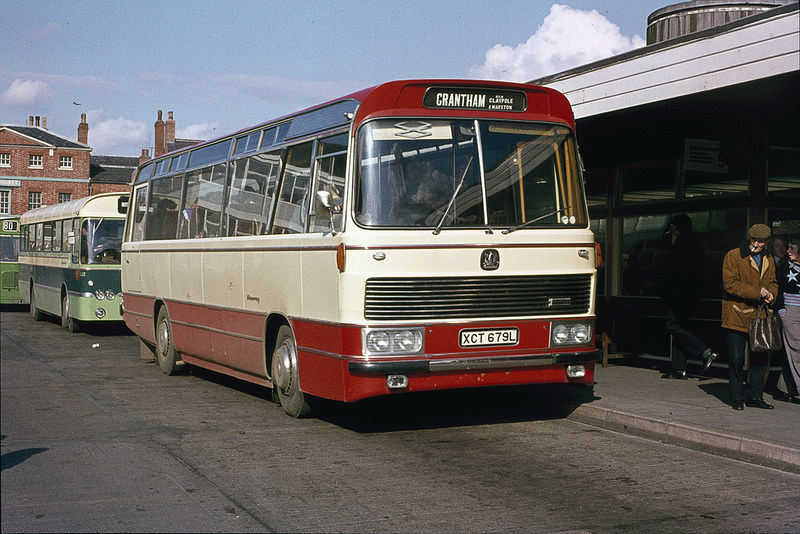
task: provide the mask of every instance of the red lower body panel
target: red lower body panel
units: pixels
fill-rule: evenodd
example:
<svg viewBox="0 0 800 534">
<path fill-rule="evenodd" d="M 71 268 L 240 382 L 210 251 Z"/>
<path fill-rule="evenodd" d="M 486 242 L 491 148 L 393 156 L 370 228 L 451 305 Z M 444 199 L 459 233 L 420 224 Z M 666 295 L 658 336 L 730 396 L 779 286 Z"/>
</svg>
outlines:
<svg viewBox="0 0 800 534">
<path fill-rule="evenodd" d="M 300 384 L 302 391 L 318 397 L 347 402 L 387 394 L 445 389 L 548 383 L 593 383 L 597 351 L 589 346 L 555 353 L 549 349 L 550 321 L 479 322 L 467 324 L 428 324 L 424 326 L 424 353 L 415 356 L 365 359 L 362 355 L 362 326 L 294 319 L 290 321 L 298 349 Z M 264 314 L 203 306 L 182 302 L 166 301 L 175 347 L 187 363 L 256 383 L 269 386 L 268 364 L 273 348 L 266 346 L 268 319 Z M 155 343 L 155 298 L 124 294 L 124 319 L 127 326 L 150 345 Z M 519 342 L 512 346 L 494 347 L 460 347 L 461 330 L 519 328 Z M 408 377 L 408 387 L 401 390 L 387 388 L 386 374 L 403 373 Z M 566 371 L 568 364 L 582 364 L 586 374 L 578 378 L 567 378 Z M 374 363 L 377 369 L 365 369 Z"/>
</svg>

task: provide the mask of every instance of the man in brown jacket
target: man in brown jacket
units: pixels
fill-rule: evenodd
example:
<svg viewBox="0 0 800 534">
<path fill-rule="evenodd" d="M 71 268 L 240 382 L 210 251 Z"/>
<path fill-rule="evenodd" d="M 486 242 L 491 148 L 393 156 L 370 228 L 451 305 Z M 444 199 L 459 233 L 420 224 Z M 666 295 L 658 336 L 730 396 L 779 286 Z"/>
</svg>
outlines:
<svg viewBox="0 0 800 534">
<path fill-rule="evenodd" d="M 756 314 L 757 308 L 762 300 L 768 304 L 774 301 L 778 291 L 774 261 L 765 249 L 765 245 L 771 234 L 770 228 L 763 224 L 755 224 L 748 230 L 749 242 L 741 247 L 729 251 L 724 258 L 722 271 L 723 285 L 722 314 L 722 327 L 727 330 L 727 342 L 729 365 L 729 384 L 733 410 L 743 410 L 744 405 L 764 409 L 773 408 L 762 399 L 767 369 L 767 353 L 750 353 L 749 378 L 745 386 L 746 376 L 744 370 L 745 351 L 748 341 L 749 322 Z"/>
</svg>

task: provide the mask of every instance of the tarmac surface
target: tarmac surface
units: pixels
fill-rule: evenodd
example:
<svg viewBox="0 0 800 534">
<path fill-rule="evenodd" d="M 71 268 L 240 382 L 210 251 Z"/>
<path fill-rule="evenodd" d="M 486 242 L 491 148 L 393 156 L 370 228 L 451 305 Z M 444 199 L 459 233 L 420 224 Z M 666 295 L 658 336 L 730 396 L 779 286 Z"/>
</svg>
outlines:
<svg viewBox="0 0 800 534">
<path fill-rule="evenodd" d="M 669 362 L 653 362 L 637 358 L 621 360 L 611 360 L 606 368 L 597 363 L 595 375 L 594 401 L 582 403 L 568 415 L 569 419 L 610 430 L 651 439 L 769 467 L 800 474 L 800 405 L 777 401 L 772 398 L 775 371 L 771 371 L 763 399 L 775 408 L 770 410 L 747 407 L 742 411 L 733 411 L 730 400 L 726 366 L 712 367 L 704 377 L 697 374 L 699 366 L 688 368 L 688 380 L 662 379 L 660 374 L 669 366 Z"/>
</svg>

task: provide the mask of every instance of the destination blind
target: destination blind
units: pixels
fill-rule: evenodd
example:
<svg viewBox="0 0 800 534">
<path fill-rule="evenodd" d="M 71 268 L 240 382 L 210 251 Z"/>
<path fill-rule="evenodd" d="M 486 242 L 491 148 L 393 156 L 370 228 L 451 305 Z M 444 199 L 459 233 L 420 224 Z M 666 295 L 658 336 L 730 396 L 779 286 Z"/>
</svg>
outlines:
<svg viewBox="0 0 800 534">
<path fill-rule="evenodd" d="M 430 87 L 426 92 L 423 98 L 423 105 L 430 109 L 462 109 L 494 111 L 524 112 L 527 108 L 527 100 L 526 95 L 523 91 L 481 89 L 471 88 Z"/>
</svg>

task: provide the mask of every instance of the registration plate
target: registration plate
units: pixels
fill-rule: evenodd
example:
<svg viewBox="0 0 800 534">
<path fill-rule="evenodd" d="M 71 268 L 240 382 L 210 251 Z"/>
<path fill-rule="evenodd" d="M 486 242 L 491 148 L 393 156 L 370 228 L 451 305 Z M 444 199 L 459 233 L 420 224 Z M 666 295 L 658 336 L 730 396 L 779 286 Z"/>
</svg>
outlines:
<svg viewBox="0 0 800 534">
<path fill-rule="evenodd" d="M 485 329 L 463 330 L 459 331 L 459 347 L 465 347 L 493 346 L 504 345 L 516 345 L 519 341 L 519 333 L 517 328 L 508 328 L 504 329 Z"/>
</svg>

